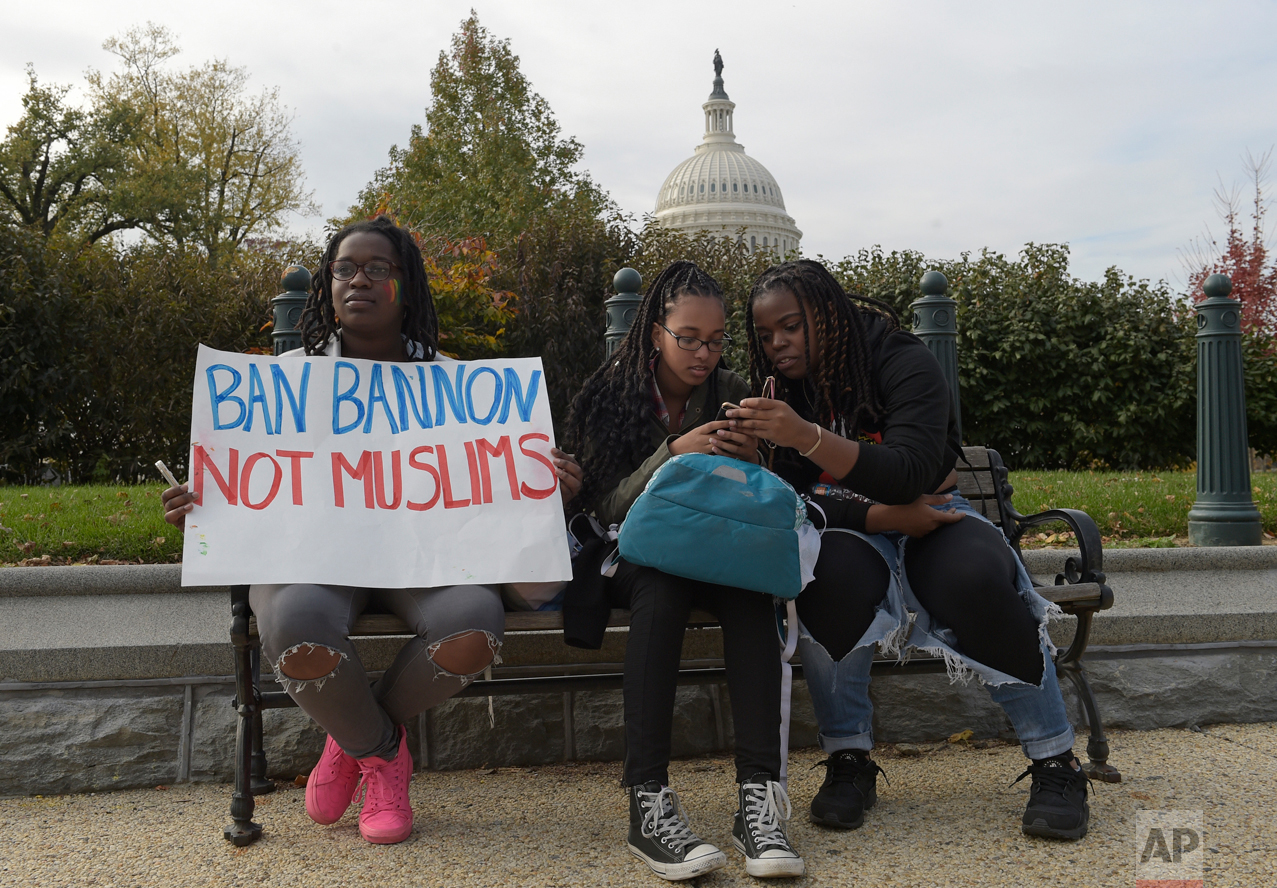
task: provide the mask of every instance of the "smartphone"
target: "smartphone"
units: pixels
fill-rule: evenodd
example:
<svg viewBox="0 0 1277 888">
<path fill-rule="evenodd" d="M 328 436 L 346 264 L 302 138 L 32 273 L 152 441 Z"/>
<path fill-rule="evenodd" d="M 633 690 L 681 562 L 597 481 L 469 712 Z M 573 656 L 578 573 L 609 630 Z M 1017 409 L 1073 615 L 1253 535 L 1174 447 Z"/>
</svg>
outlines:
<svg viewBox="0 0 1277 888">
<path fill-rule="evenodd" d="M 726 412 L 730 409 L 740 409 L 739 405 L 734 404 L 730 402 L 723 402 L 714 421 L 724 421 L 728 419 Z"/>
</svg>

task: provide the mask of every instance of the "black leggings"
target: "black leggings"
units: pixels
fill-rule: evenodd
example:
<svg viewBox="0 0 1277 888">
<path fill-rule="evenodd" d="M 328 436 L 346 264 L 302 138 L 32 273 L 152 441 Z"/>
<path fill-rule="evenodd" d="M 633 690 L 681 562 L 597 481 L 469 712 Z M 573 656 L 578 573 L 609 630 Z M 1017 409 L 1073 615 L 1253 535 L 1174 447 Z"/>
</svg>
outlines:
<svg viewBox="0 0 1277 888">
<path fill-rule="evenodd" d="M 1015 557 L 999 530 L 969 515 L 959 522 L 944 525 L 924 537 L 909 540 L 905 548 L 904 569 L 914 595 L 929 614 L 956 635 L 958 649 L 969 658 L 1036 686 L 1041 682 L 1043 666 L 1037 623 L 1017 591 Z M 873 621 L 876 609 L 886 595 L 890 575 L 882 556 L 868 543 L 847 533 L 824 534 L 814 579 L 797 599 L 797 611 L 809 634 L 838 662 L 850 652 Z"/>
<path fill-rule="evenodd" d="M 724 655 L 734 728 L 737 782 L 763 772 L 778 780 L 780 768 L 780 710 L 781 663 L 774 611 L 769 595 L 688 580 L 622 561 L 609 584 L 609 594 L 616 606 L 629 606 L 631 614 L 623 683 L 626 737 L 624 781 L 627 786 L 656 781 L 667 786 L 677 678 L 687 620 L 692 607 L 708 610 L 717 617 L 722 627 Z"/>
</svg>

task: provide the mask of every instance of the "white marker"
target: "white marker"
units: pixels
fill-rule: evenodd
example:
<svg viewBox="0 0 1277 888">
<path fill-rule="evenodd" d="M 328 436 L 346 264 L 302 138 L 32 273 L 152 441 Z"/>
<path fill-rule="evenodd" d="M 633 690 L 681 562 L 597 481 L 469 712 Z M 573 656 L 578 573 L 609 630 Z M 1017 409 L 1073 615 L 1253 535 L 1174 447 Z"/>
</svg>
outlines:
<svg viewBox="0 0 1277 888">
<path fill-rule="evenodd" d="M 172 487 L 180 487 L 181 485 L 172 474 L 162 460 L 157 460 L 155 466 L 164 478 L 169 482 Z"/>
</svg>

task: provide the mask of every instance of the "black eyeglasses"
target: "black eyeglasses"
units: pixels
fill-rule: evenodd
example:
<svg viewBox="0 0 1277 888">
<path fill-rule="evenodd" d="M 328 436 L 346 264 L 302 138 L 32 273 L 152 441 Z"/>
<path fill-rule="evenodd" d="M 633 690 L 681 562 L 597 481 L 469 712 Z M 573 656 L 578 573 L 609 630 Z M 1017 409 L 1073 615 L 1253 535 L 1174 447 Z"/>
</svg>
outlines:
<svg viewBox="0 0 1277 888">
<path fill-rule="evenodd" d="M 402 268 L 395 263 L 384 260 L 374 260 L 361 264 L 348 260 L 336 260 L 329 263 L 328 268 L 334 279 L 341 281 L 348 281 L 353 279 L 358 273 L 362 269 L 367 279 L 371 281 L 385 281 L 392 275 L 392 269 Z"/>
<path fill-rule="evenodd" d="M 728 335 L 714 340 L 704 340 L 694 337 L 677 335 L 665 325 L 658 323 L 661 327 L 675 339 L 678 346 L 681 350 L 696 351 L 703 345 L 707 347 L 711 353 L 722 353 L 727 345 L 733 341 Z"/>
</svg>

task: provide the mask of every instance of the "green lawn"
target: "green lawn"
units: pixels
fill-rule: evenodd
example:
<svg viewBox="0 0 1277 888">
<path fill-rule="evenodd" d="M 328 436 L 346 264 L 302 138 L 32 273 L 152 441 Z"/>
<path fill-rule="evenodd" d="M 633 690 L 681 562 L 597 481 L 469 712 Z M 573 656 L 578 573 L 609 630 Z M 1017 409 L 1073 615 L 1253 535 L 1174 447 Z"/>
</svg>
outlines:
<svg viewBox="0 0 1277 888">
<path fill-rule="evenodd" d="M 160 482 L 149 485 L 102 485 L 51 487 L 0 486 L 0 565 L 120 562 L 164 563 L 181 560 L 182 534 L 162 521 L 159 495 L 165 485 Z M 1023 515 L 1059 507 L 1079 508 L 1094 517 L 1109 547 L 1186 545 L 1187 514 L 1195 496 L 1195 475 L 1191 472 L 1098 472 L 1028 471 L 1011 473 L 1015 506 Z M 1277 536 L 1277 472 L 1252 475 L 1253 497 L 1262 514 L 1266 533 Z M 1068 545 L 1063 525 L 1044 527 L 1029 545 Z"/>
<path fill-rule="evenodd" d="M 1075 508 L 1086 512 L 1094 518 L 1107 545 L 1168 546 L 1186 544 L 1187 514 L 1195 499 L 1195 472 L 1116 472 L 1018 471 L 1010 473 L 1010 481 L 1014 489 L 1013 503 L 1018 511 L 1026 515 L 1052 508 Z M 1277 535 L 1277 472 L 1252 474 L 1252 496 L 1261 514 L 1266 532 Z M 1045 535 L 1064 526 L 1043 527 Z"/>
<path fill-rule="evenodd" d="M 166 485 L 160 482 L 149 485 L 99 485 L 48 487 L 0 486 L 0 563 L 55 563 L 112 562 L 154 563 L 180 561 L 183 534 L 163 521 L 159 495 Z"/>
</svg>

